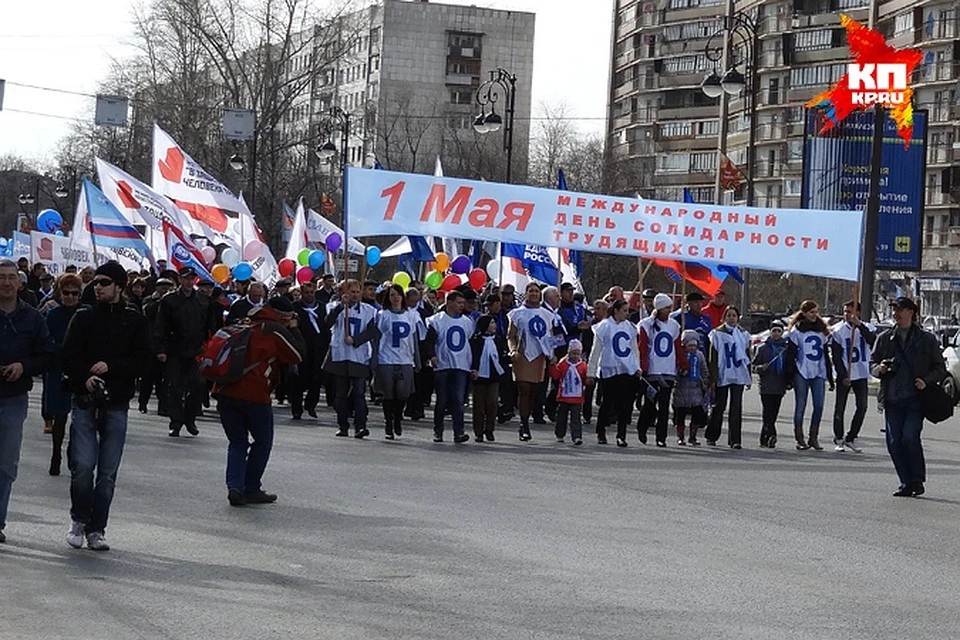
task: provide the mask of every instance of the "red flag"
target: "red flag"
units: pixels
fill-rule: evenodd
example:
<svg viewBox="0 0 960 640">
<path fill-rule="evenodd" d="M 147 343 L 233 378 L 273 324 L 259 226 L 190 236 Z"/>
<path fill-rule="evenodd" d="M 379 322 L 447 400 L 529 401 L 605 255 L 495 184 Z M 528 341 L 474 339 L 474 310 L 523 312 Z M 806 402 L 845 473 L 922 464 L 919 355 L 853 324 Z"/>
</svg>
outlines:
<svg viewBox="0 0 960 640">
<path fill-rule="evenodd" d="M 747 182 L 746 177 L 736 164 L 734 164 L 726 154 L 720 153 L 720 180 L 721 188 L 725 190 L 735 190 Z"/>
</svg>

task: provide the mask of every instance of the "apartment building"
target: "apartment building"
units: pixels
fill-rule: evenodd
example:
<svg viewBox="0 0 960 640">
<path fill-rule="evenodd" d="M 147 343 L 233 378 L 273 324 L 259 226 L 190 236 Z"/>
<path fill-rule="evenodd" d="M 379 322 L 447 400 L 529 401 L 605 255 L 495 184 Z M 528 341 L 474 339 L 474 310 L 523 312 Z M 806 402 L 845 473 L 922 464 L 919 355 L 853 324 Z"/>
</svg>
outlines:
<svg viewBox="0 0 960 640">
<path fill-rule="evenodd" d="M 432 172 L 436 155 L 440 154 L 449 173 L 463 175 L 468 168 L 486 179 L 501 180 L 497 167 L 505 164 L 502 133 L 477 134 L 472 127 L 480 108 L 475 99 L 476 91 L 494 69 L 502 68 L 516 76 L 516 90 L 513 174 L 518 181 L 526 178 L 529 140 L 535 16 L 531 13 L 444 4 L 419 0 L 380 0 L 339 20 L 342 56 L 324 68 L 284 125 L 285 135 L 296 135 L 308 130 L 323 138 L 327 112 L 336 105 L 350 115 L 350 136 L 347 155 L 349 164 L 371 166 L 375 158 L 389 170 Z M 497 94 L 496 111 L 504 117 L 506 95 Z M 485 168 L 477 158 L 482 156 L 497 160 Z M 339 145 L 339 136 L 331 139 Z"/>
<path fill-rule="evenodd" d="M 960 54 L 956 4 L 938 0 L 734 0 L 731 12 L 747 12 L 757 23 L 759 47 L 755 167 L 753 171 L 757 206 L 799 207 L 803 162 L 804 104 L 843 75 L 849 56 L 845 34 L 838 17 L 841 12 L 865 23 L 875 8 L 878 28 L 893 46 L 921 48 L 924 58 L 913 79 L 916 106 L 929 110 L 922 285 L 944 295 L 931 295 L 942 314 L 960 308 L 960 279 L 948 276 L 960 270 L 960 111 L 957 106 Z M 622 175 L 636 176 L 634 185 L 622 185 L 649 197 L 680 200 L 683 187 L 690 187 L 697 201 L 714 202 L 720 108 L 718 99 L 707 98 L 699 87 L 705 75 L 715 70 L 722 75 L 724 70 L 705 55 L 708 39 L 722 27 L 729 8 L 726 0 L 616 0 L 608 121 L 608 146 L 613 162 L 628 168 Z M 743 96 L 728 100 L 727 155 L 739 166 L 745 169 L 750 121 Z M 743 193 L 722 193 L 722 201 L 743 200 Z M 908 274 L 890 274 L 894 280 L 909 280 Z M 733 55 L 742 50 L 735 43 Z"/>
</svg>

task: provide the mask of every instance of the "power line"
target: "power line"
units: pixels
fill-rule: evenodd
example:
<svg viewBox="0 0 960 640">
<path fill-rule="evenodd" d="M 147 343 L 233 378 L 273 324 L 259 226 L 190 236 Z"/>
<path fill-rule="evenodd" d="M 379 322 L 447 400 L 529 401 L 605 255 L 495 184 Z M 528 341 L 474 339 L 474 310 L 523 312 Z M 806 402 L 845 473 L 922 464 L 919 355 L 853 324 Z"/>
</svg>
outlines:
<svg viewBox="0 0 960 640">
<path fill-rule="evenodd" d="M 67 116 L 24 110 L 13 108 L 5 108 L 4 110 L 8 112 L 36 116 L 60 119 L 68 121 L 77 121 L 79 118 L 72 116 Z"/>
</svg>

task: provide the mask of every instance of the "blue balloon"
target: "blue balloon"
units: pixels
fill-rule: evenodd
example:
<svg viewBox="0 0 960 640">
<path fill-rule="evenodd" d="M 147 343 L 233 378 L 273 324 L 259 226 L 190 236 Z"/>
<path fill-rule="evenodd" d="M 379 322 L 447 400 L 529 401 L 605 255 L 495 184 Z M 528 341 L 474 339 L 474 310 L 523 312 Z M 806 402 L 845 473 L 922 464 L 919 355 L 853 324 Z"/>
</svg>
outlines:
<svg viewBox="0 0 960 640">
<path fill-rule="evenodd" d="M 235 280 L 244 281 L 251 279 L 253 275 L 253 269 L 247 262 L 242 262 L 233 267 L 232 275 Z"/>
<path fill-rule="evenodd" d="M 45 209 L 38 214 L 37 221 L 37 227 L 39 231 L 51 234 L 60 229 L 63 223 L 62 217 L 60 213 L 52 209 Z"/>
<path fill-rule="evenodd" d="M 0 248 L 5 248 L 8 244 L 8 240 L 5 238 L 0 237 Z"/>
<path fill-rule="evenodd" d="M 58 229 L 55 233 L 56 236 L 63 237 L 64 235 L 63 231 Z"/>
<path fill-rule="evenodd" d="M 325 255 L 323 251 L 319 250 L 314 250 L 309 254 L 308 261 L 308 265 L 310 268 L 315 270 L 321 268 L 325 261 Z"/>
<path fill-rule="evenodd" d="M 379 263 L 381 259 L 381 252 L 379 248 L 375 246 L 367 247 L 366 254 L 366 259 L 368 266 L 372 267 Z"/>
</svg>

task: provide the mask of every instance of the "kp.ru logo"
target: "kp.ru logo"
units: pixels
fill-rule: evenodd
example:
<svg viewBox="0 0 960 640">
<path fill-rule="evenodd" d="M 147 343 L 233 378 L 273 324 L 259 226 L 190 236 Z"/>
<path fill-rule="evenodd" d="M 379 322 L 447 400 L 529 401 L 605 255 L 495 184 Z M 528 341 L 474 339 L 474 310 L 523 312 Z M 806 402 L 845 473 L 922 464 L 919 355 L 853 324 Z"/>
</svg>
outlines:
<svg viewBox="0 0 960 640">
<path fill-rule="evenodd" d="M 178 243 L 174 245 L 172 253 L 174 258 L 178 261 L 182 263 L 186 263 L 192 257 L 190 252 L 183 244 Z"/>
<path fill-rule="evenodd" d="M 907 89 L 907 65 L 900 63 L 871 63 L 863 64 L 849 63 L 847 67 L 847 87 L 850 91 L 852 104 L 866 106 L 877 103 L 891 105 L 904 103 Z"/>
</svg>

